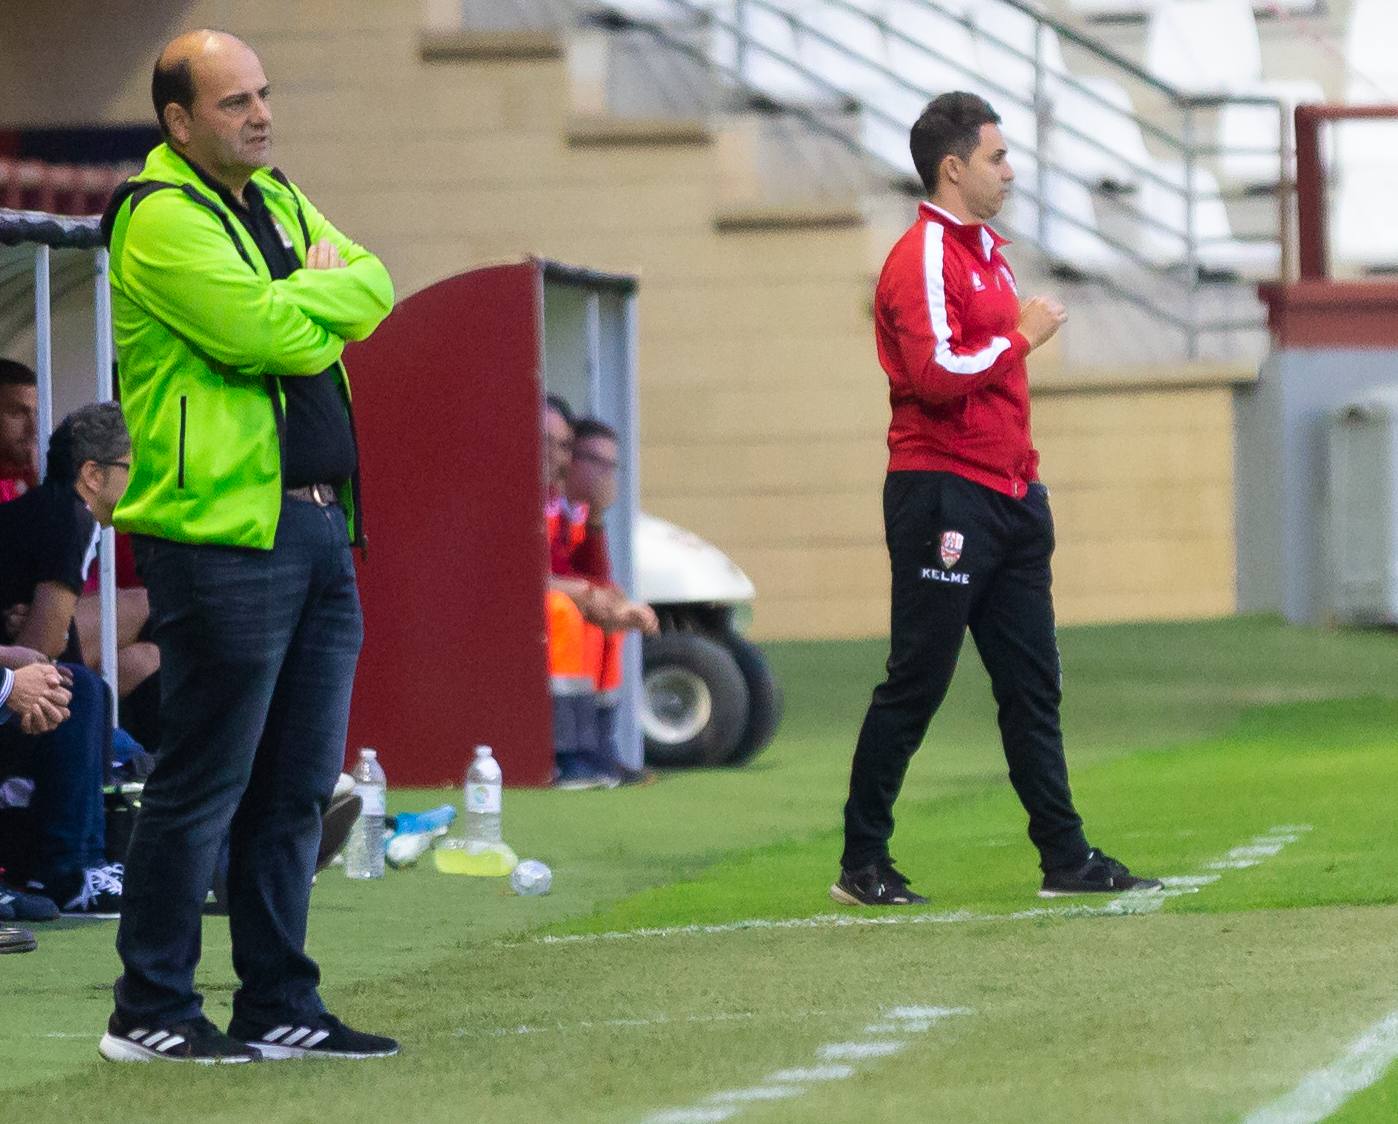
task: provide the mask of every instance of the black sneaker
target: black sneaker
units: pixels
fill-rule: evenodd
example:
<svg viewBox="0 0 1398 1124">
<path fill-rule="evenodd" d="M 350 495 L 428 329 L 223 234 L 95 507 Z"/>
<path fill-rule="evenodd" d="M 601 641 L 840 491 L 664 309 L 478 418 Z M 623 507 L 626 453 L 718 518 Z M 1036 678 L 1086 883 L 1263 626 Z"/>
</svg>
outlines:
<svg viewBox="0 0 1398 1124">
<path fill-rule="evenodd" d="M 1119 893 L 1128 891 L 1157 892 L 1163 890 L 1163 883 L 1156 879 L 1133 876 L 1126 866 L 1093 847 L 1089 852 L 1086 862 L 1079 866 L 1052 870 L 1045 874 L 1039 896 L 1045 898 L 1094 893 Z"/>
<path fill-rule="evenodd" d="M 0 886 L 0 921 L 50 921 L 59 917 L 59 909 L 51 899 L 43 895 L 26 893 Z"/>
<path fill-rule="evenodd" d="M 875 906 L 925 904 L 929 899 L 910 890 L 907 879 L 893 865 L 893 861 L 889 859 L 851 871 L 842 869 L 840 877 L 830 888 L 831 898 L 840 904 Z"/>
<path fill-rule="evenodd" d="M 329 1013 L 301 1022 L 289 1022 L 273 1026 L 260 1026 L 234 1018 L 228 1026 L 229 1035 L 251 1045 L 268 1060 L 316 1057 L 351 1059 L 357 1060 L 396 1055 L 400 1046 L 394 1039 L 353 1030 Z"/>
<path fill-rule="evenodd" d="M 323 870 L 344 849 L 352 829 L 362 810 L 362 798 L 352 792 L 348 795 L 333 798 L 322 816 L 322 833 L 315 868 L 317 872 Z"/>
<path fill-rule="evenodd" d="M 37 943 L 32 933 L 24 929 L 8 927 L 0 927 L 0 954 L 19 953 L 32 951 L 36 949 Z"/>
<path fill-rule="evenodd" d="M 27 887 L 49 898 L 58 908 L 62 916 L 107 919 L 119 918 L 124 870 L 123 864 L 117 863 L 82 871 L 47 884 L 35 881 L 28 882 Z"/>
<path fill-rule="evenodd" d="M 99 1045 L 99 1053 L 107 1060 L 122 1062 L 166 1061 L 205 1064 L 237 1064 L 261 1061 L 260 1051 L 221 1032 L 210 1020 L 202 1016 L 161 1028 L 141 1027 L 126 1027 L 114 1013 Z"/>
</svg>

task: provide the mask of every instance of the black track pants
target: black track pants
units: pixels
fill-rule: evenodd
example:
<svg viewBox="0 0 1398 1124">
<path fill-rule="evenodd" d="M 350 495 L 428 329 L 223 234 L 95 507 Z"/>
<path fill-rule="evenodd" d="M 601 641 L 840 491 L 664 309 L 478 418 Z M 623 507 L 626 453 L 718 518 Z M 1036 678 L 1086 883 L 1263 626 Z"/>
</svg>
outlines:
<svg viewBox="0 0 1398 1124">
<path fill-rule="evenodd" d="M 1024 499 L 1012 498 L 948 472 L 889 472 L 884 489 L 885 528 L 892 569 L 891 641 L 886 680 L 876 688 L 856 746 L 845 818 L 844 869 L 855 869 L 885 857 L 894 825 L 892 811 L 907 768 L 949 686 L 967 627 L 991 677 L 1010 780 L 1029 816 L 1028 832 L 1046 870 L 1081 863 L 1088 849 L 1071 797 L 1059 723 L 1060 673 L 1050 586 L 1054 532 L 1046 487 L 1035 482 Z"/>
</svg>

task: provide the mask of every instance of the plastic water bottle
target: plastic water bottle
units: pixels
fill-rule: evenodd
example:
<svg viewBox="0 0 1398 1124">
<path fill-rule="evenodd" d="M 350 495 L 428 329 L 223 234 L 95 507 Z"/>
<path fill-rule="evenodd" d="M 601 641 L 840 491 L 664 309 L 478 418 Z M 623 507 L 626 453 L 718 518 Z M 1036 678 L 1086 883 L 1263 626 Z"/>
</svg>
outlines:
<svg viewBox="0 0 1398 1124">
<path fill-rule="evenodd" d="M 353 792 L 362 799 L 362 810 L 351 831 L 345 850 L 345 869 L 348 877 L 354 879 L 371 879 L 384 877 L 384 833 L 386 798 L 386 777 L 377 760 L 376 750 L 364 747 L 360 752 L 360 758 L 352 772 L 355 783 Z"/>
<path fill-rule="evenodd" d="M 475 748 L 475 755 L 466 775 L 464 790 L 465 804 L 465 835 L 468 849 L 483 850 L 501 843 L 502 774 L 489 746 L 481 745 Z"/>
<path fill-rule="evenodd" d="M 476 746 L 474 758 L 466 774 L 464 789 L 465 817 L 464 837 L 442 839 L 432 851 L 435 865 L 443 873 L 484 877 L 501 877 L 509 875 L 519 862 L 513 850 L 501 839 L 502 774 L 489 746 Z"/>
</svg>

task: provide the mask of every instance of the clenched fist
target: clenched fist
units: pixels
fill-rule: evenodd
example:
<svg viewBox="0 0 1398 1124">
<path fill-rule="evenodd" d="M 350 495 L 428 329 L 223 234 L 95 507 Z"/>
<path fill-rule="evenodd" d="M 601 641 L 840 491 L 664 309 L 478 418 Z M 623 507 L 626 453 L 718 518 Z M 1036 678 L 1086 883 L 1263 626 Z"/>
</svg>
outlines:
<svg viewBox="0 0 1398 1124">
<path fill-rule="evenodd" d="M 1055 298 L 1040 296 L 1033 298 L 1023 305 L 1018 327 L 1029 343 L 1031 350 L 1040 346 L 1051 338 L 1067 319 L 1067 313 L 1062 303 Z"/>
</svg>

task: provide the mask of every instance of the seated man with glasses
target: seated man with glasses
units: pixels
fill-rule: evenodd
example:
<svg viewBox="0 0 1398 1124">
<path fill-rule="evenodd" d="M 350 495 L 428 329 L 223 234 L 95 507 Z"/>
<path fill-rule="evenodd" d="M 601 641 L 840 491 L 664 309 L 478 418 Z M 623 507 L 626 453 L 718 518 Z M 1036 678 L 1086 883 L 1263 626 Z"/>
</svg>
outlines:
<svg viewBox="0 0 1398 1124">
<path fill-rule="evenodd" d="M 19 622 L 14 634 L 0 637 L 5 666 L 11 669 L 58 660 L 71 677 L 70 716 L 48 732 L 33 736 L 13 721 L 0 726 L 0 779 L 18 776 L 33 780 L 31 807 L 37 832 L 29 888 L 49 898 L 64 913 L 88 916 L 117 916 L 122 885 L 121 866 L 106 863 L 102 787 L 111 748 L 110 695 L 103 681 L 83 666 L 73 616 L 85 577 L 96 554 L 100 525 L 109 524 L 117 501 L 124 490 L 130 465 L 130 440 L 118 405 L 106 403 L 87 406 L 69 415 L 51 436 L 45 481 L 22 496 L 0 506 L 0 607 L 30 606 L 23 614 L 6 613 L 7 628 Z"/>
<path fill-rule="evenodd" d="M 632 768 L 621 762 L 617 737 L 618 708 L 622 695 L 623 651 L 628 631 L 658 632 L 657 616 L 647 603 L 629 600 L 613 582 L 604 518 L 618 496 L 619 445 L 616 430 L 598 418 L 586 417 L 574 422 L 571 455 L 561 470 L 561 492 L 550 518 L 550 538 L 556 554 L 560 540 L 567 559 L 567 575 L 608 600 L 609 610 L 603 617 L 584 620 L 579 629 L 586 692 L 585 699 L 587 736 L 584 761 L 595 774 L 616 779 L 623 784 L 647 783 L 655 778 L 650 770 Z M 577 783 L 560 761 L 560 787 L 588 787 L 587 782 Z"/>
</svg>

